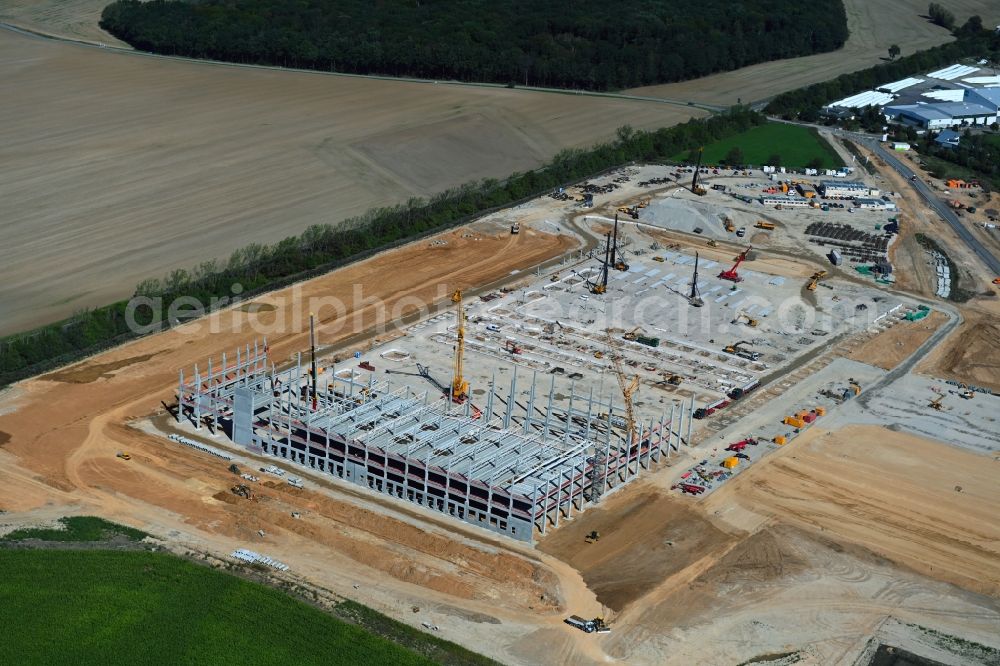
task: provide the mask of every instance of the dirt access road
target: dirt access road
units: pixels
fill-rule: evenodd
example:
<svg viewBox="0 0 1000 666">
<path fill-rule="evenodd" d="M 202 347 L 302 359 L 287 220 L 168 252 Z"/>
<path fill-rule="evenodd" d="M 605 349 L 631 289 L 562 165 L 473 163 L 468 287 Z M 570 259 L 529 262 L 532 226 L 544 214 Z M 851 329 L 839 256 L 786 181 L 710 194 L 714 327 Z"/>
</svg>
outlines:
<svg viewBox="0 0 1000 666">
<path fill-rule="evenodd" d="M 455 537 L 455 524 L 441 529 L 432 515 L 418 522 L 405 507 L 331 484 L 332 496 L 262 483 L 254 487 L 265 498 L 257 503 L 239 502 L 228 491 L 234 480 L 223 462 L 136 429 L 149 415 L 167 421 L 162 403 L 171 403 L 179 369 L 253 339 L 252 325 L 270 328 L 271 357 L 279 361 L 308 344 L 308 326 L 291 326 L 296 317 L 306 322 L 310 297 L 338 298 L 350 305 L 355 284 L 363 286 L 365 300 L 353 314 L 338 318 L 320 309 L 319 341 L 323 346 L 371 326 L 378 306 L 371 299 L 383 299 L 388 311 L 446 300 L 452 290 L 491 283 L 565 252 L 575 240 L 525 229 L 518 237 L 495 225 L 490 233 L 480 223 L 475 234 L 465 229 L 443 235 L 444 246 L 421 242 L 262 298 L 254 313 L 237 308 L 119 348 L 50 375 L 22 382 L 0 397 L 0 460 L 5 472 L 0 490 L 0 509 L 9 512 L 29 512 L 58 504 L 68 513 L 94 513 L 150 531 L 165 538 L 222 555 L 245 545 L 289 563 L 297 575 L 410 621 L 427 619 L 442 626 L 442 635 L 497 656 L 503 654 L 503 642 L 484 648 L 475 631 L 489 631 L 493 638 L 518 631 L 522 615 L 544 624 L 561 603 L 600 609 L 575 572 L 556 561 L 543 565 L 538 555 L 516 544 L 500 549 L 493 537 Z M 129 462 L 115 458 L 119 450 L 133 455 Z M 412 605 L 424 608 L 422 617 L 409 612 Z"/>
<path fill-rule="evenodd" d="M 0 113 L 5 139 L 0 150 L 0 210 L 7 258 L 0 270 L 0 334 L 13 332 L 130 295 L 138 281 L 214 258 L 227 259 L 233 250 L 253 242 L 273 242 L 301 232 L 312 224 L 332 222 L 472 181 L 537 167 L 563 148 L 588 146 L 611 137 L 623 123 L 642 128 L 669 126 L 704 112 L 659 103 L 492 88 L 410 83 L 163 59 L 43 39 L 0 30 Z"/>
</svg>

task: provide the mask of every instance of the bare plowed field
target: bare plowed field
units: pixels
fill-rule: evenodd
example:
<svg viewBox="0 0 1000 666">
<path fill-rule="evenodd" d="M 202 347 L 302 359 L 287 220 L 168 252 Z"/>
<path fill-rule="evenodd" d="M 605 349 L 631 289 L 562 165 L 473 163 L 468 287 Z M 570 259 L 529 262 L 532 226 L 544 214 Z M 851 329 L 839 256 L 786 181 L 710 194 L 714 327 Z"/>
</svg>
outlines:
<svg viewBox="0 0 1000 666">
<path fill-rule="evenodd" d="M 4 261 L 0 269 L 0 335 L 129 295 L 138 280 L 228 254 L 250 242 L 271 242 L 299 233 L 312 224 L 338 220 L 474 180 L 537 167 L 563 148 L 587 146 L 609 138 L 621 124 L 650 128 L 675 124 L 701 112 L 663 104 L 511 90 L 399 82 L 228 66 L 150 57 L 51 41 L 0 30 L 0 117 L 5 137 L 0 148 L 0 217 L 4 226 Z"/>
<path fill-rule="evenodd" d="M 885 60 L 889 45 L 898 44 L 905 55 L 950 41 L 952 37 L 947 30 L 932 24 L 922 15 L 926 14 L 928 3 L 921 0 L 845 0 L 850 36 L 844 47 L 834 52 L 764 63 L 691 81 L 632 89 L 629 93 L 679 100 L 690 100 L 713 104 L 751 103 L 769 98 L 779 93 L 833 78 L 841 74 L 873 66 Z M 1000 4 L 983 0 L 957 0 L 946 5 L 961 24 L 971 15 L 979 14 L 987 27 L 1000 21 Z"/>
</svg>

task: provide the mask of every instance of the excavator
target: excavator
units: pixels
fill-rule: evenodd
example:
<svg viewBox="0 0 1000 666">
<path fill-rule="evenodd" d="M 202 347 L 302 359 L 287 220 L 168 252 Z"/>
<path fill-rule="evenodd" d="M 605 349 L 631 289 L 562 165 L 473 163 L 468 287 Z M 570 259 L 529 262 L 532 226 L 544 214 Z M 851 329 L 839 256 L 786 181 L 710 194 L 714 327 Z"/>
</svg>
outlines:
<svg viewBox="0 0 1000 666">
<path fill-rule="evenodd" d="M 594 543 L 600 540 L 600 534 L 597 530 L 593 530 L 585 536 L 586 543 Z"/>
<path fill-rule="evenodd" d="M 751 317 L 745 312 L 741 310 L 737 314 L 735 318 L 730 322 L 733 324 L 737 324 L 741 322 L 741 320 L 746 320 L 746 324 L 751 327 L 757 327 L 759 324 L 759 320 Z"/>
<path fill-rule="evenodd" d="M 811 291 L 815 291 L 819 280 L 820 280 L 826 277 L 827 273 L 824 269 L 816 272 L 811 276 L 810 281 L 806 286 L 807 290 Z"/>
<path fill-rule="evenodd" d="M 637 338 L 639 333 L 642 331 L 641 326 L 636 326 L 633 330 L 623 335 L 623 339 L 630 341 L 635 341 Z"/>
<path fill-rule="evenodd" d="M 468 398 L 469 384 L 463 375 L 465 321 L 461 290 L 456 290 L 453 294 L 451 299 L 457 306 L 457 337 L 453 380 L 451 386 L 451 398 L 453 402 L 462 403 Z"/>
<path fill-rule="evenodd" d="M 934 409 L 939 411 L 943 411 L 947 408 L 942 405 L 942 403 L 944 396 L 937 396 L 934 400 L 930 401 L 929 406 Z"/>
<path fill-rule="evenodd" d="M 747 341 L 739 341 L 723 348 L 723 352 L 753 361 L 757 361 L 761 358 L 762 354 L 748 350 L 743 348 L 744 345 L 750 345 L 751 343 Z"/>
</svg>

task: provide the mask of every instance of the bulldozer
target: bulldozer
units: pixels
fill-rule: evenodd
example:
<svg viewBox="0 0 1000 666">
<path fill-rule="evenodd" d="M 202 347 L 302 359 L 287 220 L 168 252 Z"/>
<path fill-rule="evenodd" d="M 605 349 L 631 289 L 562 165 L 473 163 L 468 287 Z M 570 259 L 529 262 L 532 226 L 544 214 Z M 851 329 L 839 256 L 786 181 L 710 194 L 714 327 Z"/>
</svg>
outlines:
<svg viewBox="0 0 1000 666">
<path fill-rule="evenodd" d="M 713 240 L 715 239 L 711 239 L 707 241 L 707 245 L 710 247 L 717 247 L 718 245 L 717 241 Z"/>
<path fill-rule="evenodd" d="M 585 540 L 586 543 L 594 543 L 600 540 L 600 534 L 597 530 L 593 530 L 588 534 L 586 535 Z"/>
</svg>

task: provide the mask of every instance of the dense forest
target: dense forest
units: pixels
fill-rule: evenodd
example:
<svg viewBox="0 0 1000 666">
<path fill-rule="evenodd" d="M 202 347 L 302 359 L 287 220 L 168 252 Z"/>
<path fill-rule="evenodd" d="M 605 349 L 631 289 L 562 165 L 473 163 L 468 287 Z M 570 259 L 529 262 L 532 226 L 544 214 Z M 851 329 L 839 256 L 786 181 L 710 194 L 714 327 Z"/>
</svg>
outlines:
<svg viewBox="0 0 1000 666">
<path fill-rule="evenodd" d="M 341 72 L 596 90 L 617 89 L 687 79 L 765 61 L 833 50 L 841 47 L 849 34 L 842 0 L 705 0 L 693 5 L 685 0 L 551 0 L 543 3 L 532 0 L 383 0 L 373 3 L 367 0 L 201 0 L 197 2 L 118 0 L 104 9 L 100 26 L 139 50 L 244 63 L 269 64 Z"/>
<path fill-rule="evenodd" d="M 125 301 L 82 312 L 67 320 L 21 334 L 0 338 L 0 387 L 136 337 L 138 332 L 130 327 L 129 317 L 147 333 L 166 328 L 171 304 L 185 296 L 208 306 L 214 298 L 232 297 L 236 283 L 241 286 L 243 299 L 313 276 L 421 236 L 456 226 L 494 209 L 510 205 L 633 161 L 654 161 L 743 132 L 765 122 L 763 115 L 738 107 L 726 113 L 651 132 L 620 128 L 615 139 L 587 150 L 567 150 L 556 155 L 550 163 L 538 170 L 515 174 L 503 181 L 488 179 L 447 191 L 427 200 L 414 199 L 400 205 L 372 210 L 359 218 L 308 227 L 299 237 L 290 237 L 273 245 L 253 244 L 235 251 L 227 261 L 204 263 L 191 270 L 178 269 L 161 279 L 144 280 L 134 293 L 148 304 L 136 308 Z"/>
<path fill-rule="evenodd" d="M 955 31 L 955 41 L 856 72 L 841 75 L 834 79 L 778 95 L 768 105 L 764 111 L 770 115 L 812 122 L 820 118 L 820 108 L 833 101 L 897 80 L 952 64 L 967 57 L 986 58 L 995 62 L 1000 60 L 1000 35 L 984 29 L 980 17 L 974 15 L 962 27 Z"/>
</svg>

